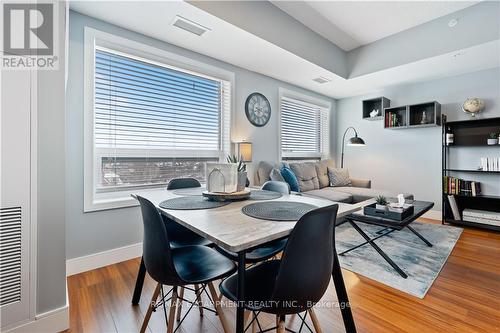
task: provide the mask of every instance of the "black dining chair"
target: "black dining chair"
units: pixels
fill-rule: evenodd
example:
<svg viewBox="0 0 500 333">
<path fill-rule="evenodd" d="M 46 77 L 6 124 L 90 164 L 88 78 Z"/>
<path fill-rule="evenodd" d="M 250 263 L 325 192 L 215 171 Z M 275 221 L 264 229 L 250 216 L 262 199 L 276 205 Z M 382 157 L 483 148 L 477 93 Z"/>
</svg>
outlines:
<svg viewBox="0 0 500 333">
<path fill-rule="evenodd" d="M 176 248 L 195 245 L 200 246 L 214 246 L 213 243 L 193 232 L 176 222 L 163 215 L 162 215 L 169 237 L 171 248 Z M 167 186 L 167 190 L 171 190 L 187 188 L 197 188 L 202 186 L 199 181 L 193 178 L 177 178 L 170 180 Z M 142 257 L 136 281 L 132 302 L 135 306 L 139 302 L 143 286 L 146 270 L 143 259 Z M 180 321 L 182 310 L 182 302 L 177 312 L 177 320 Z M 184 288 L 180 288 L 179 294 L 182 299 L 184 295 Z M 195 294 L 198 294 L 199 286 L 195 284 L 194 289 Z M 203 315 L 203 308 L 199 306 L 200 315 Z"/>
<path fill-rule="evenodd" d="M 142 333 L 146 331 L 152 313 L 159 306 L 170 300 L 170 308 L 167 323 L 167 333 L 174 333 L 174 319 L 179 300 L 191 303 L 191 307 L 186 313 L 176 329 L 176 331 L 195 303 L 184 299 L 178 293 L 178 288 L 197 284 L 202 286 L 200 292 L 206 292 L 208 286 L 215 309 L 204 308 L 216 313 L 220 319 L 224 332 L 230 332 L 220 305 L 217 301 L 217 294 L 213 285 L 213 281 L 223 278 L 235 272 L 236 266 L 232 261 L 226 258 L 213 249 L 206 246 L 187 246 L 176 248 L 171 248 L 168 231 L 157 208 L 147 199 L 137 196 L 141 209 L 144 227 L 143 250 L 143 257 L 145 266 L 148 273 L 157 283 L 140 331 Z M 161 301 L 156 302 L 162 285 L 172 286 L 171 295 L 169 299 L 162 295 Z"/>
<path fill-rule="evenodd" d="M 246 263 L 251 264 L 255 264 L 268 259 L 274 257 L 284 249 L 287 241 L 287 238 L 273 241 L 263 245 L 253 250 L 246 253 L 245 259 Z M 260 188 L 263 190 L 278 192 L 284 194 L 290 194 L 290 189 L 288 184 L 284 182 L 276 181 L 268 181 Z M 228 251 L 217 246 L 216 249 L 230 259 L 234 261 L 238 261 L 238 256 L 236 253 Z"/>
<path fill-rule="evenodd" d="M 305 320 L 308 313 L 311 318 L 315 331 L 320 333 L 321 329 L 312 308 L 322 297 L 327 289 L 332 275 L 334 260 L 338 260 L 334 254 L 334 228 L 338 208 L 337 204 L 309 211 L 299 220 L 290 234 L 281 260 L 270 260 L 246 269 L 245 282 L 245 309 L 253 312 L 254 316 L 250 324 L 256 324 L 262 332 L 258 317 L 259 312 L 269 313 L 277 316 L 277 332 L 285 332 L 285 315 L 298 314 L 302 320 L 302 325 L 307 325 Z M 233 301 L 237 301 L 237 275 L 235 274 L 224 280 L 220 285 L 220 291 L 224 296 Z M 340 296 L 339 302 L 343 301 Z M 302 311 L 306 313 L 301 316 Z"/>
</svg>

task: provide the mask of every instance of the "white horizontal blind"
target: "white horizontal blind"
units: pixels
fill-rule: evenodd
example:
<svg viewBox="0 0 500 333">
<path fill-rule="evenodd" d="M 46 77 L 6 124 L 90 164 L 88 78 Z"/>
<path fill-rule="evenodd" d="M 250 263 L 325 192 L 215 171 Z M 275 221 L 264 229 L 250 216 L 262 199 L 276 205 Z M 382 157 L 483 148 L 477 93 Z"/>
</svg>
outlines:
<svg viewBox="0 0 500 333">
<path fill-rule="evenodd" d="M 328 109 L 320 106 L 287 97 L 281 97 L 281 138 L 280 136 L 282 155 L 284 157 L 320 157 L 329 150 L 328 145 L 329 140 L 328 127 Z"/>
<path fill-rule="evenodd" d="M 164 66 L 160 66 L 135 57 L 128 57 L 103 48 L 96 48 L 95 52 L 94 147 L 97 171 L 96 186 L 97 191 L 110 191 L 132 186 L 146 186 L 163 184 L 176 177 L 193 177 L 203 181 L 205 176 L 205 161 L 218 161 L 229 147 L 230 82 L 213 79 Z"/>
</svg>

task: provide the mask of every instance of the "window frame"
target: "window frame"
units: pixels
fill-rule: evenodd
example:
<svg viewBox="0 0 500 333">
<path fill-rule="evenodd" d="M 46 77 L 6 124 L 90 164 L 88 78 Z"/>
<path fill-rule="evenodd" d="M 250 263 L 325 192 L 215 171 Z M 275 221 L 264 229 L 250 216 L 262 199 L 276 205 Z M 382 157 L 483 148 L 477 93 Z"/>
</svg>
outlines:
<svg viewBox="0 0 500 333">
<path fill-rule="evenodd" d="M 278 131 L 279 161 L 290 160 L 316 160 L 330 158 L 331 152 L 331 145 L 329 144 L 326 148 L 321 146 L 323 141 L 324 140 L 331 141 L 330 121 L 331 117 L 332 103 L 329 101 L 304 94 L 291 90 L 280 87 L 279 89 L 278 108 Z M 327 133 L 321 133 L 320 138 L 320 153 L 297 153 L 289 152 L 283 153 L 281 140 L 282 138 L 282 121 L 281 123 L 282 115 L 282 102 L 283 98 L 293 99 L 303 103 L 316 106 L 322 108 L 326 114 L 326 124 L 319 123 L 321 128 L 324 125 L 328 128 Z M 323 137 L 324 134 L 327 138 Z"/>
<path fill-rule="evenodd" d="M 147 187 L 140 190 L 131 190 L 104 192 L 97 192 L 95 184 L 99 175 L 99 161 L 95 156 L 103 149 L 94 147 L 94 136 L 95 54 L 97 48 L 108 49 L 117 54 L 141 61 L 146 61 L 152 64 L 170 68 L 198 76 L 226 81 L 230 84 L 230 97 L 228 103 L 229 123 L 220 125 L 226 126 L 225 131 L 221 131 L 221 145 L 227 144 L 219 150 L 219 159 L 223 159 L 225 150 L 230 149 L 230 141 L 234 118 L 234 73 L 226 70 L 173 53 L 85 26 L 84 33 L 84 212 L 89 212 L 110 209 L 137 206 L 137 201 L 130 196 L 131 192 L 137 193 L 161 187 L 161 185 Z M 155 150 L 154 154 L 147 155 L 150 157 L 173 157 L 165 155 L 169 150 Z M 188 156 L 193 158 L 192 151 L 188 152 L 176 150 L 174 155 L 180 158 Z M 139 156 L 143 150 L 127 149 L 128 156 Z M 196 156 L 203 157 L 209 157 L 201 151 Z M 224 105 L 220 112 L 225 112 Z"/>
</svg>

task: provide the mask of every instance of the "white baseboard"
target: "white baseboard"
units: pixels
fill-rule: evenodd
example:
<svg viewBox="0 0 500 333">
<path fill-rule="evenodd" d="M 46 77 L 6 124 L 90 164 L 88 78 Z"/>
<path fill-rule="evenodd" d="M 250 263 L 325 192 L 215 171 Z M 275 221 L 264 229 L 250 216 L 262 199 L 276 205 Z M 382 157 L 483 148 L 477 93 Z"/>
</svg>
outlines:
<svg viewBox="0 0 500 333">
<path fill-rule="evenodd" d="M 130 245 L 105 251 L 89 255 L 71 259 L 66 261 L 66 275 L 68 276 L 80 273 L 102 267 L 120 262 L 139 257 L 142 255 L 142 242 Z"/>
<path fill-rule="evenodd" d="M 437 220 L 441 220 L 442 218 L 442 214 L 441 210 L 430 210 L 424 214 L 423 215 L 422 217 Z"/>
<path fill-rule="evenodd" d="M 63 307 L 44 313 L 35 316 L 35 320 L 31 321 L 5 331 L 5 333 L 49 333 L 60 332 L 69 329 L 69 308 L 68 303 Z"/>
</svg>

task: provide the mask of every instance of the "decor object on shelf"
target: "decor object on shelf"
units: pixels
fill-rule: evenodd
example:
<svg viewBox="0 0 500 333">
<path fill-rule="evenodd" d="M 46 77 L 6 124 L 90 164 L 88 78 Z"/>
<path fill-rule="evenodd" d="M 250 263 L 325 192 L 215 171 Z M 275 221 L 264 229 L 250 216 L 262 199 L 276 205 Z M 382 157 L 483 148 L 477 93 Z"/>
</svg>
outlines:
<svg viewBox="0 0 500 333">
<path fill-rule="evenodd" d="M 484 101 L 478 98 L 467 98 L 464 102 L 462 106 L 462 110 L 467 113 L 471 115 L 471 117 L 475 117 L 477 113 L 478 113 L 484 110 L 485 106 L 485 105 Z"/>
<path fill-rule="evenodd" d="M 422 117 L 420 123 L 421 124 L 428 124 L 429 121 L 428 120 L 427 115 L 425 111 L 422 112 Z"/>
<path fill-rule="evenodd" d="M 375 198 L 376 202 L 376 207 L 374 207 L 378 210 L 384 211 L 387 210 L 387 206 L 388 202 L 386 198 L 385 197 L 380 195 Z"/>
<path fill-rule="evenodd" d="M 208 162 L 206 168 L 207 190 L 208 192 L 221 193 L 232 193 L 237 191 L 238 179 L 238 165 L 233 163 L 212 163 Z"/>
<path fill-rule="evenodd" d="M 454 142 L 454 135 L 451 131 L 451 128 L 448 126 L 446 129 L 446 136 L 445 141 L 447 146 L 452 145 Z"/>
<path fill-rule="evenodd" d="M 374 111 L 373 109 L 371 113 L 370 111 L 370 117 L 373 118 L 379 116 L 380 116 L 380 110 L 378 109 L 374 109 Z"/>
<path fill-rule="evenodd" d="M 343 135 L 342 142 L 341 161 L 341 168 L 343 168 L 344 152 L 345 141 L 345 137 L 349 129 L 350 129 L 354 130 L 355 134 L 355 136 L 350 138 L 348 141 L 347 145 L 352 146 L 366 146 L 365 142 L 362 138 L 358 137 L 358 134 L 355 128 L 351 126 L 346 129 Z"/>
<path fill-rule="evenodd" d="M 265 126 L 268 122 L 271 116 L 271 108 L 270 103 L 266 97 L 260 93 L 255 92 L 249 95 L 246 100 L 245 105 L 245 113 L 248 119 L 254 126 L 261 127 Z"/>
<path fill-rule="evenodd" d="M 229 163 L 236 164 L 238 173 L 237 180 L 237 186 L 236 191 L 239 192 L 244 190 L 247 184 L 247 176 L 246 165 L 243 160 L 243 155 L 239 155 L 239 157 L 235 155 L 228 155 L 227 158 L 227 162 Z"/>
<path fill-rule="evenodd" d="M 487 140 L 487 144 L 490 145 L 497 145 L 498 143 L 498 139 L 499 141 L 497 134 L 493 132 L 489 134 L 489 138 Z"/>
</svg>

